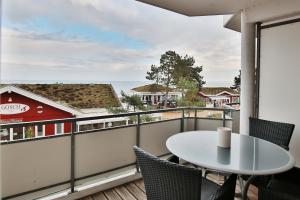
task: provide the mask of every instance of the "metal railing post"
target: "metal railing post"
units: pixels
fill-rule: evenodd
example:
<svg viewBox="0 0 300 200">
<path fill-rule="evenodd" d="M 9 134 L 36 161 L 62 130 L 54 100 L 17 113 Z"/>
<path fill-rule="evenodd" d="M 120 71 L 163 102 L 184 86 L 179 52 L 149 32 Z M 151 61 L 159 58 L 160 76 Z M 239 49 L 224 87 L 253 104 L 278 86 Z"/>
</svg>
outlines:
<svg viewBox="0 0 300 200">
<path fill-rule="evenodd" d="M 140 144 L 140 127 L 141 121 L 140 114 L 137 114 L 137 118 L 136 131 L 136 146 L 138 146 L 139 148 Z M 136 161 L 136 169 L 139 174 L 140 171 L 139 166 L 137 160 Z"/>
<path fill-rule="evenodd" d="M 194 116 L 194 129 L 196 132 L 197 128 L 197 124 L 198 122 L 197 115 L 197 108 L 195 108 L 194 113 L 195 111 Z"/>
<path fill-rule="evenodd" d="M 226 112 L 224 108 L 223 113 L 223 127 L 227 126 L 226 125 Z"/>
<path fill-rule="evenodd" d="M 72 194 L 75 190 L 75 133 L 77 129 L 76 124 L 76 120 L 72 120 L 72 124 L 71 141 L 71 165 L 70 184 L 71 192 Z"/>
<path fill-rule="evenodd" d="M 184 125 L 185 115 L 185 111 L 183 107 L 182 112 L 181 125 L 180 129 L 182 133 L 184 130 Z"/>
</svg>

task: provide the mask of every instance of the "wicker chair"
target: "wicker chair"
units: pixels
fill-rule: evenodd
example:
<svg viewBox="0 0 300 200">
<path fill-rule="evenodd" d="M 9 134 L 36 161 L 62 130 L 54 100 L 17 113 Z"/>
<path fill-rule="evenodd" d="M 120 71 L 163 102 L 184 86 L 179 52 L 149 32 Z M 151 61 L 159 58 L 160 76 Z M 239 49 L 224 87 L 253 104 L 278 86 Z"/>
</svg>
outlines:
<svg viewBox="0 0 300 200">
<path fill-rule="evenodd" d="M 270 121 L 261 119 L 253 118 L 249 117 L 249 135 L 255 137 L 271 142 L 280 146 L 286 149 L 287 150 L 289 150 L 289 145 L 295 126 L 294 124 Z M 265 187 L 271 179 L 272 176 L 258 176 L 253 180 L 252 184 L 258 187 Z M 250 177 L 248 176 L 242 176 L 243 179 L 246 180 Z"/>
<path fill-rule="evenodd" d="M 268 184 L 266 187 L 259 187 L 259 191 L 258 194 L 259 200 L 270 200 L 268 199 L 277 200 L 300 200 L 300 168 L 298 168 L 294 167 L 294 168 L 286 172 L 276 175 L 274 175 L 272 179 Z"/>
<path fill-rule="evenodd" d="M 171 156 L 167 159 L 167 160 L 174 163 L 179 164 L 179 158 L 177 156 L 173 155 Z"/>
<path fill-rule="evenodd" d="M 215 200 L 219 200 L 224 199 L 229 200 L 234 199 L 235 188 L 236 182 L 236 175 L 232 175 L 224 184 L 223 186 L 219 186 L 219 185 L 202 177 L 202 171 L 197 169 L 188 167 L 167 161 L 168 160 L 162 160 L 148 153 L 137 147 L 134 147 L 135 154 L 136 154 L 138 163 L 140 167 L 144 180 L 147 198 L 147 200 Z"/>
<path fill-rule="evenodd" d="M 249 117 L 249 135 L 255 137 L 266 140 L 273 143 L 278 145 L 286 149 L 287 150 L 289 150 L 289 145 L 295 126 L 294 124 L 285 123 L 270 121 L 254 118 Z"/>
</svg>

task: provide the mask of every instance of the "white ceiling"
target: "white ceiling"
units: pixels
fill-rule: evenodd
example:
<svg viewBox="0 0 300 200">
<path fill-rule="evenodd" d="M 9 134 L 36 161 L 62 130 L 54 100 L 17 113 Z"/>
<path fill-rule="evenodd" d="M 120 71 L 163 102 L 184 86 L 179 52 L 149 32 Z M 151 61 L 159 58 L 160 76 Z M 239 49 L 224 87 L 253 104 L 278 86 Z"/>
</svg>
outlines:
<svg viewBox="0 0 300 200">
<path fill-rule="evenodd" d="M 189 16 L 196 16 L 217 15 L 223 15 L 236 13 L 244 9 L 254 7 L 273 0 L 138 0 L 138 1 L 153 5 L 162 8 Z"/>
</svg>

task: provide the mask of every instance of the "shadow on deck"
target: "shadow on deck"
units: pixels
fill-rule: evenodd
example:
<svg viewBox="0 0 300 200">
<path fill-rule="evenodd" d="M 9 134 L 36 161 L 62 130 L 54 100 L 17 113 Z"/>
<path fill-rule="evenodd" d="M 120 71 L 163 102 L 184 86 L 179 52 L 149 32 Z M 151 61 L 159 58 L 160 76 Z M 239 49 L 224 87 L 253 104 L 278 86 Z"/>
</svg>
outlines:
<svg viewBox="0 0 300 200">
<path fill-rule="evenodd" d="M 83 200 L 147 200 L 146 196 L 145 191 L 143 179 L 140 179 L 133 182 L 129 183 L 110 189 L 100 192 L 80 199 Z M 249 200 L 257 200 L 257 188 L 251 185 L 248 192 L 248 196 Z M 208 178 L 209 179 L 217 183 L 222 184 L 223 182 L 222 180 L 223 178 L 216 175 L 210 174 L 209 173 Z M 240 192 L 240 188 L 238 183 L 237 185 L 236 190 L 236 192 Z M 237 200 L 240 198 L 234 198 Z"/>
</svg>

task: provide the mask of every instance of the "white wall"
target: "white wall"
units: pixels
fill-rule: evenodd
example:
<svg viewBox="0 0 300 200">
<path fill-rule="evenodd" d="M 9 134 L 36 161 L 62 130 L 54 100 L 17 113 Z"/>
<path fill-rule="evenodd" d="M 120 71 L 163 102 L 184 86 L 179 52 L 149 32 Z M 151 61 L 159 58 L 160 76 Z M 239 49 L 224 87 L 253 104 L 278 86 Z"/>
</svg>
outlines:
<svg viewBox="0 0 300 200">
<path fill-rule="evenodd" d="M 265 22 L 279 19 L 284 18 L 292 17 L 299 14 L 300 12 L 300 1 L 298 0 L 272 0 L 267 2 L 264 4 L 259 5 L 261 6 L 256 6 L 246 9 L 247 15 L 247 21 L 250 22 L 256 22 L 260 21 L 261 22 Z"/>
<path fill-rule="evenodd" d="M 290 123 L 294 123 L 296 126 L 290 145 L 290 151 L 295 157 L 297 166 L 300 166 L 300 88 L 300 38 L 300 22 L 291 24 L 266 29 L 262 29 L 261 58 L 260 96 L 259 113 L 259 117 L 265 119 Z"/>
<path fill-rule="evenodd" d="M 288 18 L 288 17 L 292 18 L 300 14 L 300 1 L 298 0 L 271 0 L 264 2 L 260 2 L 259 6 L 252 6 L 245 9 L 246 13 L 247 22 L 249 23 L 264 22 L 269 22 L 275 20 L 279 20 L 283 18 Z M 231 16 L 225 16 L 223 21 L 224 27 L 240 32 L 241 30 L 241 16 L 239 12 L 236 13 L 230 17 Z"/>
</svg>

